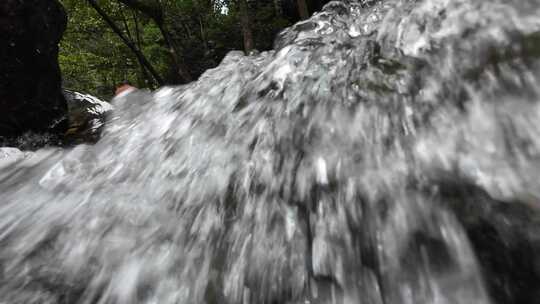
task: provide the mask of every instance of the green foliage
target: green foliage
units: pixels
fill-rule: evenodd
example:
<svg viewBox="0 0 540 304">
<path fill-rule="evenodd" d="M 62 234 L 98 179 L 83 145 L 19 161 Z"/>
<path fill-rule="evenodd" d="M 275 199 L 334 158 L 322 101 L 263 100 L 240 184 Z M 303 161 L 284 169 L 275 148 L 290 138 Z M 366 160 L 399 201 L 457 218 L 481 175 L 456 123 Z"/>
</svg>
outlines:
<svg viewBox="0 0 540 304">
<path fill-rule="evenodd" d="M 69 18 L 68 28 L 61 43 L 59 59 L 63 74 L 65 87 L 74 90 L 93 93 L 102 97 L 108 97 L 112 95 L 112 88 L 119 82 L 125 79 L 138 83 L 138 69 L 137 62 L 129 52 L 127 48 L 84 1 L 76 0 L 62 0 L 63 4 L 68 12 Z M 119 11 L 119 6 L 112 1 L 103 2 L 107 9 L 114 12 Z"/>
<path fill-rule="evenodd" d="M 141 0 L 159 6 L 163 16 L 163 28 L 159 28 L 156 22 L 141 12 L 127 7 L 116 0 L 101 0 L 97 3 L 144 55 L 158 73 L 167 83 L 174 84 L 181 82 L 174 62 L 182 61 L 191 75 L 195 78 L 209 68 L 215 67 L 229 51 L 243 49 L 242 30 L 240 26 L 240 18 L 235 1 L 191 0 Z M 134 54 L 111 29 L 87 2 L 82 0 L 61 0 L 69 16 L 68 28 L 61 43 L 60 62 L 66 88 L 89 93 L 105 98 L 111 97 L 115 86 L 119 83 L 126 80 L 139 87 L 155 88 L 156 83 L 147 71 L 142 67 Z M 271 48 L 274 35 L 290 23 L 276 12 L 275 1 L 251 1 L 249 13 L 256 49 L 263 50 Z M 175 58 L 172 54 L 171 48 L 177 51 Z M 169 41 L 164 35 L 164 30 L 169 36 Z"/>
</svg>

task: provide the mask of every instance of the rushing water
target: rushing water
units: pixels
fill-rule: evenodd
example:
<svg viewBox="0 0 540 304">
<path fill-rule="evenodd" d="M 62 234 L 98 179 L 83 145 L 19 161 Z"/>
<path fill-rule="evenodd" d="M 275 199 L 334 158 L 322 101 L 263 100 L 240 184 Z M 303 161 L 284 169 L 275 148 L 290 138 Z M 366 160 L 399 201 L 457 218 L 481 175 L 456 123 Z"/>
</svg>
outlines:
<svg viewBox="0 0 540 304">
<path fill-rule="evenodd" d="M 229 54 L 217 68 L 207 71 L 198 81 L 181 87 L 162 89 L 154 93 L 139 91 L 114 100 L 115 108 L 99 142 L 70 149 L 45 149 L 30 153 L 4 149 L 0 156 L 0 303 L 332 303 L 399 304 L 536 303 L 540 297 L 540 92 L 540 3 L 536 0 L 391 0 L 330 2 L 323 11 L 279 34 L 273 51 L 245 56 L 237 51 Z"/>
</svg>

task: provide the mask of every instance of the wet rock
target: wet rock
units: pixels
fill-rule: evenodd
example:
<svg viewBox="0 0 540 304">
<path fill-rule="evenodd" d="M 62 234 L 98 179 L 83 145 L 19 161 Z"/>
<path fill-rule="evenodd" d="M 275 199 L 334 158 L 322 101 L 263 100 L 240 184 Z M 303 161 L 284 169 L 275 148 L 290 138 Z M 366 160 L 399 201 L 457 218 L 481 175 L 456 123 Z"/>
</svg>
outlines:
<svg viewBox="0 0 540 304">
<path fill-rule="evenodd" d="M 94 143 L 99 139 L 105 123 L 107 115 L 113 108 L 111 104 L 88 94 L 84 94 L 67 90 L 63 90 L 63 94 L 67 102 L 68 108 L 67 118 L 69 123 L 69 128 L 64 134 L 60 134 L 51 132 L 35 132 L 29 131 L 17 136 L 0 137 L 0 147 L 15 147 L 24 151 L 32 151 L 46 147 L 66 147 L 83 143 Z"/>
<path fill-rule="evenodd" d="M 16 136 L 29 131 L 40 133 L 49 132 L 57 134 L 64 132 L 67 126 L 66 114 L 67 106 L 61 90 L 61 77 L 58 62 L 58 44 L 66 27 L 67 19 L 66 14 L 57 0 L 2 0 L 0 6 L 0 136 L 7 137 Z"/>
<path fill-rule="evenodd" d="M 464 227 L 476 254 L 487 285 L 488 290 L 493 301 L 498 304 L 517 303 L 532 303 L 531 300 L 540 297 L 540 259 L 537 255 L 540 251 L 540 209 L 534 201 L 528 204 L 516 202 L 504 202 L 493 199 L 483 190 L 461 181 L 452 181 L 448 180 L 439 184 L 441 196 L 445 198 L 446 206 L 455 213 L 456 217 Z"/>
<path fill-rule="evenodd" d="M 99 139 L 105 123 L 107 113 L 113 109 L 112 105 L 91 95 L 67 90 L 64 90 L 64 95 L 67 101 L 68 106 L 69 128 L 65 135 L 65 144 L 74 144 L 86 142 L 89 143 L 95 142 Z"/>
</svg>

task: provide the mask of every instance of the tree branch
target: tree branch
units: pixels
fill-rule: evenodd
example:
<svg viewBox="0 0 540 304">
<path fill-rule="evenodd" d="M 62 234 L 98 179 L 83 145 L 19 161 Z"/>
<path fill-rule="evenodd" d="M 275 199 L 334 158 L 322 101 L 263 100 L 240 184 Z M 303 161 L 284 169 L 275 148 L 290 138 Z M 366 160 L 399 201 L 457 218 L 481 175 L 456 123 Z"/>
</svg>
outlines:
<svg viewBox="0 0 540 304">
<path fill-rule="evenodd" d="M 117 0 L 120 2 L 133 9 L 138 11 L 152 19 L 159 29 L 166 43 L 170 53 L 178 75 L 186 82 L 192 81 L 193 79 L 188 69 L 182 60 L 180 53 L 176 47 L 170 33 L 166 30 L 162 7 L 160 0 L 151 0 L 147 1 L 135 0 Z M 151 1 L 154 5 L 150 4 Z"/>
<path fill-rule="evenodd" d="M 161 6 L 159 2 L 155 0 L 149 0 L 145 1 L 137 0 L 117 0 L 120 2 L 135 10 L 139 11 L 148 16 L 157 22 L 163 22 L 164 17 L 163 16 L 163 11 L 161 10 Z"/>
<path fill-rule="evenodd" d="M 102 18 L 110 27 L 121 39 L 135 55 L 140 63 L 146 68 L 155 79 L 160 86 L 164 85 L 164 82 L 152 65 L 149 62 L 141 51 L 137 48 L 133 42 L 126 37 L 122 31 L 97 3 L 96 0 L 87 0 L 88 2 L 96 11 Z"/>
</svg>

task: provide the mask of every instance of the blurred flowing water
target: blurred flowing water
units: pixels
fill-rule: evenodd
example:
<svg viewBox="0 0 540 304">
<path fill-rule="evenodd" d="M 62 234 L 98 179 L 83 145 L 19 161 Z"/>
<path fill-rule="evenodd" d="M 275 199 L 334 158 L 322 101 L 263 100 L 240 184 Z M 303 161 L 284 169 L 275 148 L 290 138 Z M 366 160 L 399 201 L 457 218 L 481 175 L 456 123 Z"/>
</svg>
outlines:
<svg viewBox="0 0 540 304">
<path fill-rule="evenodd" d="M 114 100 L 115 107 L 99 143 L 66 149 L 43 149 L 33 153 L 4 148 L 0 154 L 0 303 L 364 303 L 369 304 L 536 303 L 540 297 L 540 3 L 536 0 L 333 1 L 313 17 L 286 30 L 276 38 L 275 50 L 247 56 L 232 51 L 217 68 L 208 71 L 195 83 L 153 92 L 139 91 Z"/>
</svg>

